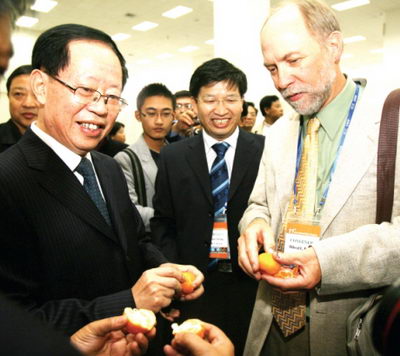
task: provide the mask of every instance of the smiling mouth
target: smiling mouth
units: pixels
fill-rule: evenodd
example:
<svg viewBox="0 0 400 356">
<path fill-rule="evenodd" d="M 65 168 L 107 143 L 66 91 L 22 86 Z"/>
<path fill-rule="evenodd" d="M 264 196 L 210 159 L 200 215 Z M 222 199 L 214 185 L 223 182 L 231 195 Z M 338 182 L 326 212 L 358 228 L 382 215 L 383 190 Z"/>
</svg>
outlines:
<svg viewBox="0 0 400 356">
<path fill-rule="evenodd" d="M 229 121 L 229 119 L 213 119 L 213 121 L 217 126 L 221 126 L 226 125 Z"/>
<path fill-rule="evenodd" d="M 101 128 L 105 128 L 104 127 L 103 125 L 99 125 L 91 123 L 79 123 L 80 126 L 86 129 L 91 130 L 96 130 Z"/>
</svg>

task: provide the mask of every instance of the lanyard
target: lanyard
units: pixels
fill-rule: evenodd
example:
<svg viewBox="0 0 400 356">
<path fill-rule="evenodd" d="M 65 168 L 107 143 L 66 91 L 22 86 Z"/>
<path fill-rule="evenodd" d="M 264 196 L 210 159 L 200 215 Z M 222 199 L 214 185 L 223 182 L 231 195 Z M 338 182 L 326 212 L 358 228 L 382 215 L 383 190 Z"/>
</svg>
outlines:
<svg viewBox="0 0 400 356">
<path fill-rule="evenodd" d="M 356 88 L 349 111 L 346 120 L 345 125 L 341 137 L 334 161 L 330 169 L 328 180 L 328 184 L 323 193 L 321 200 L 317 209 L 317 214 L 321 211 L 326 201 L 331 181 L 337 165 L 337 161 L 342 148 L 344 144 L 344 141 L 348 131 L 359 95 L 359 85 L 356 85 Z M 296 179 L 298 174 L 300 165 L 302 149 L 303 143 L 301 138 L 302 136 L 302 127 L 299 134 L 297 149 L 296 170 Z M 294 187 L 294 205 L 297 205 L 297 193 L 296 180 L 295 178 Z"/>
</svg>

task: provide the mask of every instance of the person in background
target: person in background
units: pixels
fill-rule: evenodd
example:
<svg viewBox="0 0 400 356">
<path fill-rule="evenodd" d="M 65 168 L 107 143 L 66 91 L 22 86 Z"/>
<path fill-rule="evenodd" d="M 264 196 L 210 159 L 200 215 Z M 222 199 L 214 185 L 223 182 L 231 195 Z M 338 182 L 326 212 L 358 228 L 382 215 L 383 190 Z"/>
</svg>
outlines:
<svg viewBox="0 0 400 356">
<path fill-rule="evenodd" d="M 201 134 L 167 146 L 161 152 L 159 169 L 156 181 L 156 191 L 153 202 L 155 211 L 150 223 L 154 243 L 161 249 L 167 260 L 177 263 L 191 263 L 206 274 L 205 283 L 205 294 L 195 302 L 181 305 L 181 319 L 197 317 L 216 325 L 225 331 L 234 344 L 239 356 L 242 352 L 253 305 L 257 284 L 241 271 L 237 263 L 237 251 L 238 223 L 246 207 L 257 174 L 264 143 L 264 136 L 250 134 L 238 128 L 243 105 L 243 97 L 247 89 L 247 79 L 243 72 L 222 58 L 217 58 L 204 63 L 195 70 L 190 80 L 190 91 L 193 95 L 199 119 L 203 128 Z"/>
<path fill-rule="evenodd" d="M 146 231 L 150 231 L 150 220 L 154 214 L 153 204 L 154 188 L 158 168 L 160 151 L 167 144 L 166 137 L 171 128 L 172 122 L 175 115 L 175 97 L 166 86 L 160 83 L 153 83 L 144 87 L 137 96 L 137 109 L 135 112 L 135 118 L 142 124 L 143 133 L 134 144 L 123 151 L 119 152 L 114 158 L 120 165 L 124 173 L 128 186 L 130 198 L 140 213 L 145 225 Z"/>
<path fill-rule="evenodd" d="M 339 356 L 346 355 L 346 328 L 348 317 L 353 310 L 364 303 L 378 289 L 392 284 L 400 274 L 400 251 L 399 244 L 400 214 L 399 193 L 400 165 L 396 163 L 394 201 L 391 221 L 376 225 L 377 199 L 377 156 L 380 118 L 388 88 L 383 90 L 381 83 L 366 81 L 360 85 L 341 71 L 340 62 L 343 51 L 343 37 L 335 12 L 326 3 L 316 0 L 295 0 L 280 3 L 277 8 L 272 10 L 261 31 L 261 43 L 265 66 L 269 72 L 276 88 L 297 113 L 281 118 L 270 128 L 257 179 L 246 210 L 240 223 L 241 236 L 238 240 L 240 265 L 247 273 L 260 281 L 245 351 L 246 356 L 269 355 L 279 356 L 310 355 Z M 258 258 L 260 249 L 277 251 L 276 260 L 283 265 L 296 265 L 299 273 L 285 279 L 260 273 Z"/>
<path fill-rule="evenodd" d="M 185 90 L 181 90 L 174 94 L 176 102 L 175 117 L 171 130 L 167 137 L 168 142 L 172 143 L 194 135 L 198 133 L 200 129 L 199 122 L 197 116 L 196 109 L 194 104 L 192 95 L 189 91 Z"/>
<path fill-rule="evenodd" d="M 110 132 L 99 144 L 96 149 L 97 151 L 107 155 L 113 157 L 118 153 L 123 150 L 129 146 L 125 143 L 125 130 L 124 132 L 125 125 L 121 123 L 116 121 Z"/>
<path fill-rule="evenodd" d="M 279 99 L 276 95 L 269 95 L 271 96 L 266 96 L 261 99 L 260 104 L 260 111 L 264 118 L 263 122 L 255 127 L 253 131 L 255 133 L 260 134 L 265 136 L 269 129 L 283 114 L 283 109 Z"/>
<path fill-rule="evenodd" d="M 0 152 L 2 152 L 16 143 L 22 136 L 33 121 L 37 119 L 37 116 L 39 104 L 36 99 L 31 88 L 30 81 L 30 74 L 33 69 L 31 65 L 24 65 L 17 68 L 11 73 L 6 82 L 7 94 L 9 101 L 9 110 L 11 118 L 6 122 L 0 125 Z"/>
<path fill-rule="evenodd" d="M 240 127 L 244 130 L 251 133 L 255 124 L 258 110 L 256 109 L 255 104 L 251 102 L 245 101 L 240 123 Z"/>
<path fill-rule="evenodd" d="M 123 123 L 116 121 L 114 124 L 114 125 L 109 134 L 110 139 L 116 141 L 123 143 L 127 142 L 126 141 L 125 130 L 125 126 Z"/>
</svg>

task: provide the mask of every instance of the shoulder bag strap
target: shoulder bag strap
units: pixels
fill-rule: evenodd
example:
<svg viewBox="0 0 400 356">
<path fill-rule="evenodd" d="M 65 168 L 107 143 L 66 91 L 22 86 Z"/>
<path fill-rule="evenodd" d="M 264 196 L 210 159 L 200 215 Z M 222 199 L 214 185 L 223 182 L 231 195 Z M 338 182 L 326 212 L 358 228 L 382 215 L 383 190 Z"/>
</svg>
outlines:
<svg viewBox="0 0 400 356">
<path fill-rule="evenodd" d="M 391 222 L 394 195 L 395 171 L 396 160 L 397 142 L 399 118 L 400 94 L 400 89 L 396 89 L 389 94 L 385 101 L 382 112 L 380 127 L 377 163 L 377 197 L 376 220 L 377 225 L 385 221 Z"/>
<path fill-rule="evenodd" d="M 130 148 L 126 148 L 122 151 L 128 155 L 131 161 L 132 167 L 132 172 L 134 180 L 134 186 L 138 199 L 138 205 L 147 206 L 147 201 L 145 183 L 143 171 L 141 163 L 137 155 Z"/>
</svg>

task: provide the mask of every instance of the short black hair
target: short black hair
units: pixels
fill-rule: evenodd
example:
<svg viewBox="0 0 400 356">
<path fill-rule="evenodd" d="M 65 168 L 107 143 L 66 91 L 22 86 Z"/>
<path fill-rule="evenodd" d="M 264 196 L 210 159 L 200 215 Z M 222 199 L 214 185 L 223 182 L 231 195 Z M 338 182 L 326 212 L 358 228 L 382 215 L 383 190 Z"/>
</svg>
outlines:
<svg viewBox="0 0 400 356">
<path fill-rule="evenodd" d="M 220 58 L 215 58 L 205 62 L 196 69 L 193 74 L 190 81 L 190 91 L 193 97 L 197 98 L 202 87 L 211 84 L 226 81 L 232 86 L 237 86 L 242 97 L 247 90 L 247 82 L 246 75 L 239 69 L 224 59 Z"/>
<path fill-rule="evenodd" d="M 9 17 L 13 26 L 17 17 L 21 15 L 25 12 L 26 8 L 33 3 L 33 0 L 1 0 L 0 3 L 0 17 L 4 16 L 4 15 Z"/>
<path fill-rule="evenodd" d="M 192 97 L 192 95 L 190 91 L 186 90 L 179 90 L 181 91 L 177 91 L 174 95 L 176 99 L 184 97 Z"/>
<path fill-rule="evenodd" d="M 246 102 L 247 104 L 247 109 L 249 106 L 253 107 L 257 115 L 258 111 L 258 110 L 253 102 L 246 101 L 248 102 Z"/>
<path fill-rule="evenodd" d="M 270 95 L 262 98 L 260 102 L 260 110 L 262 115 L 265 116 L 265 109 L 269 109 L 271 107 L 272 103 L 280 99 L 275 95 Z"/>
<path fill-rule="evenodd" d="M 108 135 L 109 137 L 110 135 L 110 137 L 115 135 L 120 129 L 120 128 L 124 127 L 123 128 L 126 126 L 122 123 L 117 121 L 116 120 L 113 126 Z"/>
<path fill-rule="evenodd" d="M 15 69 L 8 78 L 6 83 L 7 93 L 9 93 L 10 89 L 13 79 L 21 75 L 28 75 L 32 72 L 33 68 L 31 65 L 24 65 Z"/>
<path fill-rule="evenodd" d="M 137 102 L 137 109 L 140 110 L 143 105 L 146 98 L 156 96 L 162 96 L 167 98 L 171 100 L 173 109 L 174 111 L 176 107 L 176 102 L 175 97 L 172 93 L 164 84 L 160 83 L 151 83 L 143 88 L 139 93 L 137 97 L 136 104 Z"/>
<path fill-rule="evenodd" d="M 122 86 L 125 86 L 128 76 L 125 59 L 115 43 L 109 35 L 97 29 L 82 25 L 76 24 L 65 24 L 51 28 L 40 35 L 34 46 L 32 54 L 32 65 L 34 69 L 40 69 L 45 71 L 50 75 L 57 76 L 60 71 L 68 66 L 70 60 L 69 49 L 70 42 L 77 40 L 88 40 L 99 41 L 109 46 L 112 51 L 116 54 L 120 62 L 122 71 Z"/>
<path fill-rule="evenodd" d="M 242 109 L 241 118 L 243 118 L 247 116 L 248 112 L 248 102 L 244 101 L 243 102 Z"/>
</svg>

